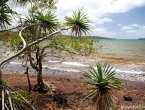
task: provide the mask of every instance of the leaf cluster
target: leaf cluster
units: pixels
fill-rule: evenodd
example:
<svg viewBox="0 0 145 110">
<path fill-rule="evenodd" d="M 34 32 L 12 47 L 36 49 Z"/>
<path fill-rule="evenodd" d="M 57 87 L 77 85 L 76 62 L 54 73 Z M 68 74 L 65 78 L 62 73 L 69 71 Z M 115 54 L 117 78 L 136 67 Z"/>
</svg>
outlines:
<svg viewBox="0 0 145 110">
<path fill-rule="evenodd" d="M 5 28 L 10 25 L 11 25 L 12 20 L 12 16 L 16 15 L 17 13 L 10 8 L 6 3 L 5 0 L 2 0 L 0 3 L 0 26 L 1 28 Z"/>
<path fill-rule="evenodd" d="M 116 73 L 114 69 L 113 71 L 113 66 L 110 66 L 110 64 L 106 63 L 102 65 L 98 62 L 96 64 L 96 68 L 92 68 L 91 71 L 89 68 L 89 72 L 85 72 L 84 76 L 92 80 L 88 82 L 84 82 L 84 84 L 91 85 L 92 85 L 95 87 L 91 89 L 90 92 L 105 91 L 112 89 L 119 89 L 121 87 L 122 81 L 122 80 L 116 77 L 115 76 Z"/>
<path fill-rule="evenodd" d="M 11 50 L 16 52 L 21 49 L 23 45 L 21 40 L 16 32 L 12 32 L 8 31 L 6 32 L 4 32 L 0 33 L 1 37 L 2 35 L 2 40 L 5 44 L 5 42 L 8 43 L 9 42 L 11 49 L 10 47 Z"/>
<path fill-rule="evenodd" d="M 85 35 L 90 31 L 92 27 L 90 25 L 90 21 L 87 14 L 83 11 L 83 8 L 80 8 L 80 9 L 73 11 L 73 13 L 72 17 L 68 17 L 66 16 L 65 18 L 67 27 L 68 26 L 72 26 L 71 31 L 72 35 L 81 37 L 84 33 Z"/>
</svg>

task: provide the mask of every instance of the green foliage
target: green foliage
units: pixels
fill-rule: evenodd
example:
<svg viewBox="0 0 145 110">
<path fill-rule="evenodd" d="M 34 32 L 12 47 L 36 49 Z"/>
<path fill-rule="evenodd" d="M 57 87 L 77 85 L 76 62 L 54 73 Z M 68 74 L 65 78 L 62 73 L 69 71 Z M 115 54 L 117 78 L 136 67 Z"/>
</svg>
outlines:
<svg viewBox="0 0 145 110">
<path fill-rule="evenodd" d="M 29 95 L 27 91 L 21 91 L 20 94 L 25 100 L 28 100 L 28 95 Z M 12 96 L 15 100 L 20 101 L 22 101 L 21 97 L 17 94 L 15 93 L 13 93 Z"/>
<path fill-rule="evenodd" d="M 118 78 L 117 79 L 114 75 L 116 74 L 115 70 L 113 70 L 113 66 L 109 66 L 111 65 L 106 63 L 103 65 L 102 66 L 99 62 L 97 63 L 96 64 L 97 69 L 96 71 L 93 67 L 91 71 L 90 69 L 88 74 L 87 72 L 83 75 L 86 77 L 92 80 L 93 81 L 83 83 L 86 84 L 88 84 L 96 86 L 89 92 L 105 91 L 103 90 L 110 90 L 111 88 L 115 89 L 119 89 L 121 87 L 120 85 L 122 84 L 122 80 Z"/>
<path fill-rule="evenodd" d="M 91 53 L 96 52 L 96 48 L 94 48 L 94 45 L 95 41 L 93 37 L 84 37 L 80 38 L 76 37 L 73 36 L 73 37 L 61 35 L 56 35 L 58 36 L 53 37 L 49 44 L 50 47 L 53 48 L 57 49 L 58 50 L 63 50 L 69 52 L 71 54 L 76 54 L 85 55 L 89 55 Z M 99 41 L 95 42 L 98 43 L 98 42 Z"/>
<path fill-rule="evenodd" d="M 21 49 L 23 45 L 21 40 L 18 35 L 18 33 L 12 32 L 6 31 L 8 32 L 4 32 L 0 33 L 0 34 L 2 37 L 2 39 L 4 43 L 8 43 L 9 41 L 10 46 L 12 51 L 16 51 L 16 52 Z"/>
<path fill-rule="evenodd" d="M 1 0 L 0 3 L 0 26 L 1 28 L 5 28 L 10 25 L 11 25 L 12 19 L 12 15 L 16 15 L 16 12 L 11 10 L 9 6 L 6 4 L 5 0 Z"/>
<path fill-rule="evenodd" d="M 29 16 L 26 17 L 25 22 L 26 23 L 30 24 L 33 23 L 37 23 L 38 21 L 35 16 L 36 15 L 34 15 L 30 13 L 29 12 Z"/>
<path fill-rule="evenodd" d="M 2 87 L 6 85 L 6 81 L 4 80 L 5 81 L 0 81 L 0 89 L 1 91 Z"/>
<path fill-rule="evenodd" d="M 79 11 L 73 11 L 73 13 L 72 17 L 68 17 L 66 16 L 65 18 L 67 27 L 68 26 L 72 26 L 71 30 L 72 34 L 72 35 L 81 37 L 84 33 L 86 35 L 91 29 L 90 25 L 90 21 L 87 14 L 83 11 L 83 8 L 80 9 L 77 10 Z"/>
<path fill-rule="evenodd" d="M 46 28 L 49 32 L 50 33 L 54 32 L 57 28 L 57 20 L 55 15 L 53 15 L 55 14 L 50 11 L 49 11 L 45 14 L 44 14 L 40 12 L 38 12 L 36 16 L 37 20 L 41 23 L 41 29 L 42 27 L 44 31 L 45 30 L 46 33 Z"/>
</svg>

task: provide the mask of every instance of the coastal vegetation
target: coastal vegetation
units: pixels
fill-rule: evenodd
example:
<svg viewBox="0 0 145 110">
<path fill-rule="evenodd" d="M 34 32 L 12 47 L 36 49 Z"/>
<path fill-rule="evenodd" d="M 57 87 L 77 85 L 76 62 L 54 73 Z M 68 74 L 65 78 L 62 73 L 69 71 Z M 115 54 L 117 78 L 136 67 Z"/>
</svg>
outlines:
<svg viewBox="0 0 145 110">
<path fill-rule="evenodd" d="M 17 15 L 17 13 L 11 10 L 7 4 L 6 5 L 7 1 L 3 0 L 2 0 L 0 4 L 2 4 L 1 11 L 0 11 L 2 16 L 1 17 L 1 34 L 2 38 L 5 43 L 8 42 L 12 48 L 12 50 L 17 51 L 14 55 L 7 58 L 0 62 L 0 82 L 2 86 L 1 89 L 2 97 L 1 95 L 2 110 L 7 109 L 5 108 L 14 109 L 20 109 L 18 108 L 24 109 L 26 109 L 22 107 L 25 105 L 14 104 L 15 103 L 16 103 L 17 98 L 13 96 L 15 96 L 20 95 L 16 93 L 14 94 L 13 95 L 10 88 L 3 84 L 2 68 L 4 64 L 13 59 L 19 56 L 20 57 L 26 60 L 23 62 L 23 66 L 26 67 L 26 72 L 28 79 L 29 87 L 29 91 L 31 91 L 31 84 L 29 79 L 27 62 L 29 61 L 33 69 L 37 70 L 37 83 L 34 88 L 34 90 L 36 90 L 41 93 L 45 93 L 44 87 L 44 83 L 42 77 L 42 60 L 46 54 L 45 50 L 50 47 L 52 52 L 58 51 L 61 53 L 62 51 L 66 51 L 71 54 L 77 54 L 86 55 L 90 54 L 93 50 L 94 39 L 81 38 L 82 35 L 85 35 L 91 31 L 90 21 L 87 14 L 83 11 L 83 8 L 73 11 L 73 13 L 72 17 L 70 17 L 66 16 L 65 18 L 66 22 L 64 24 L 60 23 L 59 22 L 54 13 L 55 8 L 56 10 L 55 4 L 58 2 L 54 0 L 44 1 L 30 1 L 31 3 L 31 7 L 29 10 L 29 16 L 25 18 L 22 22 L 22 18 L 20 18 L 20 22 L 18 26 L 15 27 L 17 28 L 7 29 L 10 24 L 11 26 L 10 22 L 13 17 Z M 79 40 L 74 37 L 70 37 L 68 38 L 62 34 L 65 30 L 70 30 L 70 34 L 73 36 L 79 37 Z M 46 45 L 41 41 L 45 41 L 46 40 L 50 40 L 50 43 L 46 43 Z M 16 29 L 14 33 L 13 32 L 9 32 L 9 30 L 14 30 L 12 29 Z M 16 100 L 12 101 L 9 97 L 16 99 Z M 26 4 L 26 1 L 22 1 L 23 4 Z M 27 103 L 23 97 L 23 102 Z M 31 109 L 35 109 L 34 107 L 30 106 L 30 107 Z M 20 30 L 19 35 L 17 31 L 17 30 Z M 21 2 L 19 1 L 15 2 L 17 3 Z M 25 106 L 25 107 L 29 107 L 29 106 Z"/>
<path fill-rule="evenodd" d="M 87 14 L 83 10 L 83 8 L 79 8 L 78 10 L 74 10 L 71 17 L 65 15 L 65 22 L 63 23 L 58 20 L 56 14 L 55 16 L 55 11 L 58 11 L 56 6 L 57 0 L 47 0 L 49 1 L 44 0 L 40 1 L 40 0 L 31 1 L 25 0 L 18 0 L 13 2 L 25 5 L 29 2 L 31 6 L 28 11 L 29 15 L 25 19 L 19 18 L 18 26 L 14 28 L 9 28 L 11 24 L 11 20 L 19 14 L 15 12 L 7 5 L 8 0 L 3 0 L 0 2 L 1 6 L 0 13 L 1 14 L 0 19 L 0 23 L 1 30 L 0 32 L 3 42 L 9 45 L 11 49 L 15 54 L 5 59 L 0 62 L 0 94 L 1 92 L 0 99 L 0 109 L 4 110 L 13 109 L 18 110 L 25 109 L 36 110 L 28 101 L 28 93 L 23 90 L 20 94 L 7 86 L 6 82 L 3 78 L 2 67 L 8 62 L 18 57 L 26 61 L 22 62 L 23 66 L 26 67 L 26 72 L 28 80 L 29 88 L 29 93 L 32 90 L 29 75 L 28 61 L 32 67 L 32 68 L 36 70 L 37 80 L 35 85 L 34 90 L 40 92 L 38 93 L 42 93 L 39 95 L 41 100 L 44 98 L 44 94 L 42 94 L 47 92 L 42 76 L 42 67 L 43 59 L 47 54 L 53 55 L 54 53 L 57 57 L 61 57 L 61 53 L 65 52 L 69 54 L 72 58 L 74 54 L 85 56 L 90 54 L 96 51 L 96 48 L 93 47 L 95 41 L 93 37 L 83 37 L 90 33 L 92 28 L 90 24 L 91 22 Z M 93 97 L 94 102 L 97 102 L 97 109 L 102 110 L 107 110 L 111 108 L 112 110 L 117 109 L 114 107 L 113 100 L 111 94 L 111 89 L 120 89 L 121 80 L 115 77 L 115 72 L 109 64 L 101 65 L 99 62 L 96 64 L 97 70 L 93 69 L 93 71 L 89 70 L 90 73 L 85 72 L 84 76 L 92 80 L 94 82 L 85 82 L 85 84 L 89 84 L 95 86 L 90 92 Z M 54 98 L 55 101 L 59 97 L 58 101 L 62 100 L 66 103 L 68 102 L 64 99 L 59 96 Z M 70 31 L 69 36 L 65 35 L 65 31 Z M 55 94 L 51 94 L 51 98 Z M 14 29 L 14 31 L 9 31 Z M 31 100 L 33 103 L 35 102 Z M 98 41 L 95 42 L 98 43 Z"/>
</svg>

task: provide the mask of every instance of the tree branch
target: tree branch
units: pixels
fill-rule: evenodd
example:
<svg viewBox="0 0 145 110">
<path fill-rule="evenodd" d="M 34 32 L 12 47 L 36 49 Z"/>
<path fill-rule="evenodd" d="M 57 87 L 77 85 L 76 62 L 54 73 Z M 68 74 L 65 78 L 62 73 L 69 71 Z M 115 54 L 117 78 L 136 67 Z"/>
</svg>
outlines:
<svg viewBox="0 0 145 110">
<path fill-rule="evenodd" d="M 27 49 L 36 44 L 49 38 L 56 34 L 60 33 L 62 30 L 67 30 L 71 28 L 71 27 L 66 28 L 62 28 L 57 31 L 54 32 L 48 35 L 33 42 L 28 45 L 26 45 L 26 43 L 23 37 L 22 36 L 22 31 L 31 26 L 36 25 L 35 24 L 27 26 L 26 26 L 19 32 L 19 36 L 21 39 L 23 43 L 23 48 L 18 52 L 12 56 L 0 62 L 0 69 L 2 66 L 3 65 L 7 62 L 15 58 L 20 55 L 27 50 Z"/>
</svg>

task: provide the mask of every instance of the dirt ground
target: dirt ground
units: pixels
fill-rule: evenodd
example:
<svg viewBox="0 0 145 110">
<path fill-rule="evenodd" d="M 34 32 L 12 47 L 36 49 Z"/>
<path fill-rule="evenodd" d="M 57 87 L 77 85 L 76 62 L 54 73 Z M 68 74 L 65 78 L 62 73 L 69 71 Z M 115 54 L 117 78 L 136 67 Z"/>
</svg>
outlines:
<svg viewBox="0 0 145 110">
<path fill-rule="evenodd" d="M 29 94 L 29 102 L 37 108 L 37 110 L 91 110 L 95 109 L 91 99 L 86 97 L 88 94 L 88 90 L 92 87 L 82 84 L 83 80 L 63 78 L 51 76 L 43 76 L 44 81 L 49 82 L 50 82 L 56 86 L 57 90 L 57 95 L 59 96 L 59 100 L 58 100 L 51 96 L 49 96 L 46 94 L 43 95 L 33 91 Z M 125 81 L 124 85 L 123 85 L 121 90 L 117 91 L 112 91 L 112 94 L 115 100 L 114 100 L 118 109 L 119 110 L 144 110 L 145 108 L 145 84 L 140 82 L 137 82 Z M 11 87 L 20 92 L 23 91 L 28 91 L 28 83 L 26 74 L 3 74 L 4 78 L 6 81 L 7 85 Z M 36 83 L 36 76 L 32 75 L 30 77 L 32 88 L 33 88 Z M 132 101 L 125 101 L 123 97 L 124 95 L 132 98 Z"/>
</svg>

